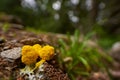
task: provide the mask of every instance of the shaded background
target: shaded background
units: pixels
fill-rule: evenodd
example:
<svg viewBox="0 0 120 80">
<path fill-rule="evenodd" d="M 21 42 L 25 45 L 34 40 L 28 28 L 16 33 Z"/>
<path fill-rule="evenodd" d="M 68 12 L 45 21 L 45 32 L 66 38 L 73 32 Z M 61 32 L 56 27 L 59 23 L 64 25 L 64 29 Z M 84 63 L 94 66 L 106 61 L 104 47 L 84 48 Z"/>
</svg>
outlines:
<svg viewBox="0 0 120 80">
<path fill-rule="evenodd" d="M 120 31 L 120 4 L 119 6 L 120 0 L 77 0 L 1 0 L 0 3 L 0 21 L 6 21 L 12 20 L 11 23 L 16 23 L 21 24 L 25 26 L 25 28 L 32 28 L 36 29 L 40 31 L 53 32 L 58 33 L 62 33 L 64 34 L 69 31 L 71 34 L 73 33 L 75 29 L 79 29 L 82 35 L 83 34 L 88 34 L 92 32 L 95 32 L 99 41 L 99 42 L 102 46 L 106 48 L 111 45 L 115 42 L 120 40 L 120 35 L 119 37 Z"/>
</svg>

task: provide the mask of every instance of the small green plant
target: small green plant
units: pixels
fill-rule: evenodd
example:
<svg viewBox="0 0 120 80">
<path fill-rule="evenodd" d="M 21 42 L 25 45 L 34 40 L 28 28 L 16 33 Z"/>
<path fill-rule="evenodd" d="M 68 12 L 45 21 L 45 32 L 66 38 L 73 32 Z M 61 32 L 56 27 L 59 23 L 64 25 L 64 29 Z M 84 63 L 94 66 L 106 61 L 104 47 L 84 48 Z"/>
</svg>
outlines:
<svg viewBox="0 0 120 80">
<path fill-rule="evenodd" d="M 68 35 L 68 42 L 66 42 L 61 39 L 59 41 L 61 46 L 60 49 L 61 54 L 59 56 L 59 60 L 60 64 L 61 64 L 65 66 L 65 69 L 71 79 L 71 80 L 75 80 L 75 77 L 80 76 L 89 76 L 89 73 L 93 70 L 97 70 L 105 67 L 103 62 L 103 58 L 108 59 L 106 60 L 111 60 L 111 58 L 105 54 L 101 54 L 97 49 L 91 47 L 87 47 L 87 43 L 86 43 L 88 39 L 89 39 L 92 34 L 88 34 L 83 40 L 84 41 L 80 41 L 79 39 L 80 37 L 80 33 L 77 29 L 74 33 L 72 40 L 70 35 Z"/>
<path fill-rule="evenodd" d="M 10 24 L 8 23 L 4 23 L 2 28 L 4 32 L 7 32 L 10 27 Z"/>
</svg>

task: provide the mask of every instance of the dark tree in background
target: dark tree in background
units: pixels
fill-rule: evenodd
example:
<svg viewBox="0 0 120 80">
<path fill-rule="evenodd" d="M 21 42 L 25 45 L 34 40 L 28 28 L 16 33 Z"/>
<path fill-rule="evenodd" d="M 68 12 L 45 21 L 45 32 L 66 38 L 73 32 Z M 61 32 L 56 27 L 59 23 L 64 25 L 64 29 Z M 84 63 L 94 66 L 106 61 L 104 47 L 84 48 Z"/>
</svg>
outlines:
<svg viewBox="0 0 120 80">
<path fill-rule="evenodd" d="M 108 19 L 107 20 L 103 25 L 103 26 L 110 34 L 115 33 L 120 34 L 120 0 L 110 0 L 109 3 L 106 1 L 106 5 L 107 5 L 105 9 L 104 17 Z"/>
</svg>

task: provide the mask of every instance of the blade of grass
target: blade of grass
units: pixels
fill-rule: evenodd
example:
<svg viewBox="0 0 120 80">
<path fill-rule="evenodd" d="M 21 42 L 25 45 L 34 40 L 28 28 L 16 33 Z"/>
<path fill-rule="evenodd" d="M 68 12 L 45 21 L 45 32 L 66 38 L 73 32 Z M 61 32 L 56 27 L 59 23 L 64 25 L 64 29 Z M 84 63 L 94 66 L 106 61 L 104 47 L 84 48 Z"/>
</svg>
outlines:
<svg viewBox="0 0 120 80">
<path fill-rule="evenodd" d="M 91 69 L 89 64 L 85 58 L 84 60 L 84 58 L 79 56 L 78 59 L 79 57 L 79 59 L 84 65 L 88 71 Z"/>
</svg>

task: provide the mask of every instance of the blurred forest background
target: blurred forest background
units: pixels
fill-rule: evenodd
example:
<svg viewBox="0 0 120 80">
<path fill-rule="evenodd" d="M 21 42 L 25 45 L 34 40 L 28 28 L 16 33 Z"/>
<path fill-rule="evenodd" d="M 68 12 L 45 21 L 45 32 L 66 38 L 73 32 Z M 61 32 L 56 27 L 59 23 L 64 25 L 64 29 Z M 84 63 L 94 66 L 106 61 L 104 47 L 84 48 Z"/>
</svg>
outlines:
<svg viewBox="0 0 120 80">
<path fill-rule="evenodd" d="M 99 42 L 104 48 L 108 48 L 111 45 L 116 41 L 120 40 L 120 35 L 119 37 L 120 31 L 120 0 L 77 0 L 1 0 L 0 3 L 0 21 L 8 20 L 9 22 L 9 18 L 11 18 L 13 23 L 16 23 L 21 24 L 25 26 L 25 28 L 32 28 L 37 30 L 49 32 L 60 33 L 64 34 L 67 32 L 73 33 L 75 29 L 79 29 L 82 35 L 83 34 L 88 34 L 92 32 L 95 32 L 96 35 L 99 40 Z"/>
</svg>

